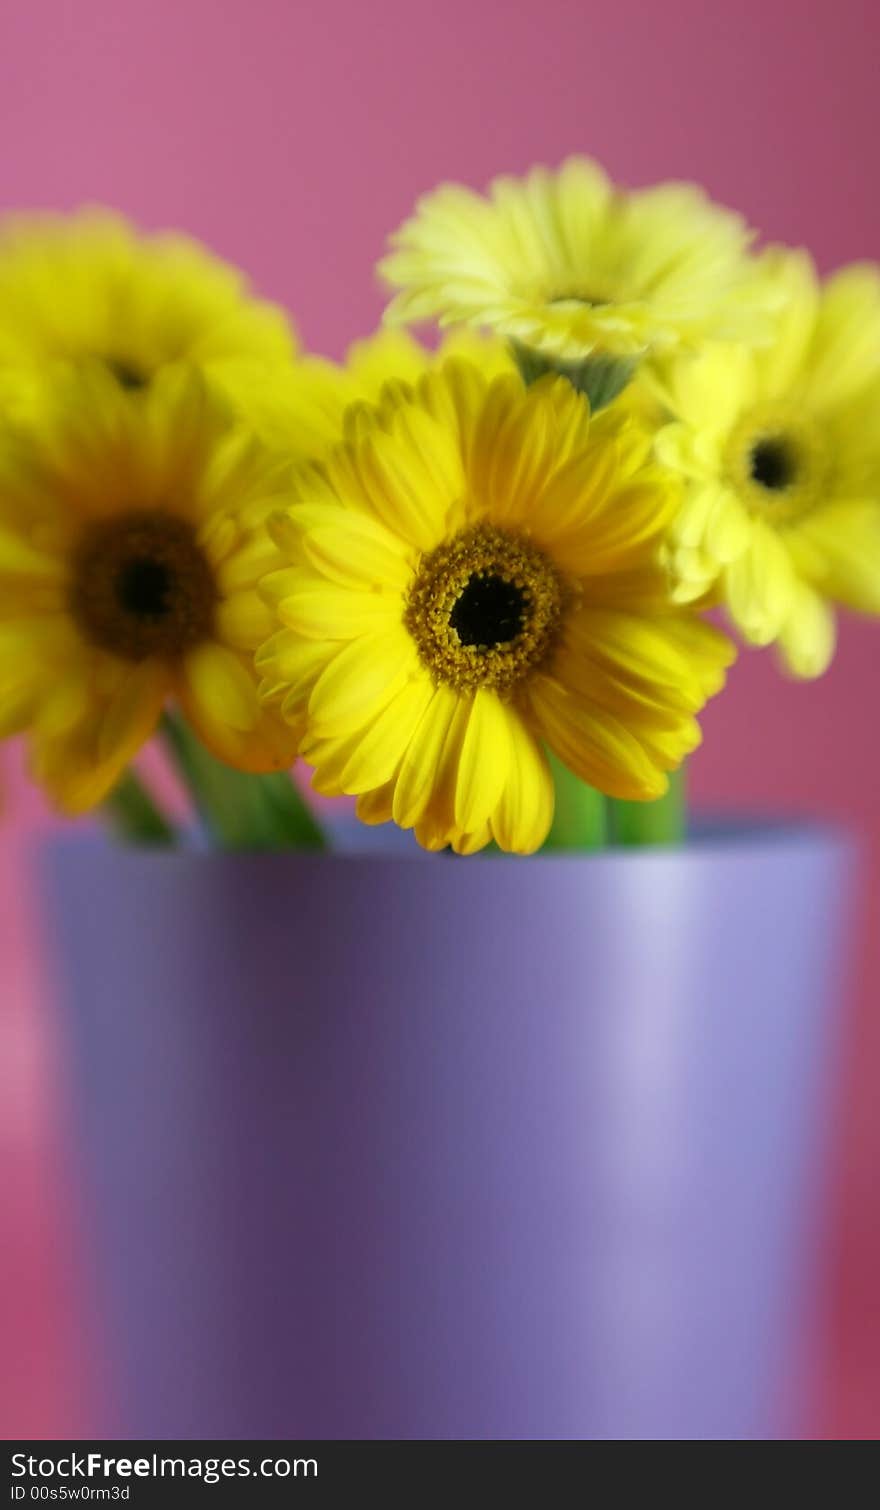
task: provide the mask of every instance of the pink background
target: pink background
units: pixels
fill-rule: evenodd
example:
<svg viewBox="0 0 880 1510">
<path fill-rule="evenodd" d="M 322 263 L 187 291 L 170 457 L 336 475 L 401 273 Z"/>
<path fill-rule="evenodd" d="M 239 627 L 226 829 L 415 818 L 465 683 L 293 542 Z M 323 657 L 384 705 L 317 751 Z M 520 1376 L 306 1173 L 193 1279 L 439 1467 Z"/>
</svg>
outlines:
<svg viewBox="0 0 880 1510">
<path fill-rule="evenodd" d="M 740 208 L 767 236 L 810 245 L 824 268 L 878 254 L 880 211 L 876 174 L 880 13 L 874 0 L 740 0 L 725 7 L 702 0 L 374 0 L 151 0 L 5 0 L 0 13 L 0 150 L 2 206 L 72 206 L 88 199 L 116 205 L 150 226 L 183 226 L 249 269 L 262 291 L 290 305 L 306 343 L 334 354 L 373 326 L 382 307 L 371 264 L 417 194 L 446 176 L 482 185 L 492 174 L 581 150 L 596 154 L 618 178 L 635 183 L 676 176 L 701 180 L 715 196 Z M 878 1068 L 880 1049 L 878 914 L 880 904 L 877 676 L 880 628 L 848 622 L 834 669 L 820 684 L 804 688 L 780 680 L 768 656 L 746 656 L 705 721 L 706 745 L 693 764 L 693 785 L 703 802 L 815 812 L 844 819 L 865 836 L 867 908 L 863 916 L 836 1155 L 835 1222 L 829 1253 L 829 1313 L 807 1429 L 818 1435 L 875 1438 L 880 1424 L 880 1238 Z M 101 1434 L 98 1345 L 77 1304 L 77 1262 L 53 1126 L 54 1043 L 45 1013 L 25 854 L 40 807 L 14 790 L 0 847 L 0 1337 L 0 1425 L 3 1437 Z"/>
</svg>

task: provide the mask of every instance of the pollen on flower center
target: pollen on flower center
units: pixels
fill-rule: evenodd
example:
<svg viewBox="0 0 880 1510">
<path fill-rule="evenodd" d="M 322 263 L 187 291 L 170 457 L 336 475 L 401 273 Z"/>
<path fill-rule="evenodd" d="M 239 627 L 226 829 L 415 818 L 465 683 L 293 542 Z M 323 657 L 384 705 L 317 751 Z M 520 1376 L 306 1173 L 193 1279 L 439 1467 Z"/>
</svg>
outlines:
<svg viewBox="0 0 880 1510">
<path fill-rule="evenodd" d="M 165 512 L 143 512 L 99 522 L 88 531 L 77 554 L 70 597 L 71 610 L 83 634 L 93 643 L 123 658 L 137 661 L 151 655 L 176 657 L 211 634 L 217 595 L 212 572 L 187 522 Z"/>
<path fill-rule="evenodd" d="M 423 558 L 407 599 L 404 621 L 415 642 L 423 662 L 434 678 L 465 692 L 488 686 L 506 695 L 553 651 L 569 593 L 554 563 L 530 542 L 496 527 L 481 525 L 465 530 Z"/>
</svg>

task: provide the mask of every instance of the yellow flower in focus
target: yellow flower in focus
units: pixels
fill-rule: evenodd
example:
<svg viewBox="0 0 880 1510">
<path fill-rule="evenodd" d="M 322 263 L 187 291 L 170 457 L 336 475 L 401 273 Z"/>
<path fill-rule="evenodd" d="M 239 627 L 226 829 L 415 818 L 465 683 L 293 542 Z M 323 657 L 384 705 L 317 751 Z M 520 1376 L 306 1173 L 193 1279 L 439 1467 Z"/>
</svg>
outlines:
<svg viewBox="0 0 880 1510">
<path fill-rule="evenodd" d="M 740 216 L 711 202 L 698 187 L 674 182 L 629 193 L 614 186 L 594 161 L 573 156 L 556 173 L 537 166 L 523 179 L 497 177 L 484 197 L 464 187 L 448 183 L 421 199 L 414 215 L 392 236 L 392 251 L 379 266 L 380 274 L 398 292 L 386 314 L 388 321 L 409 323 L 436 320 L 443 326 L 460 322 L 487 328 L 522 345 L 568 363 L 579 363 L 594 353 L 627 357 L 715 338 L 751 338 L 762 333 L 764 300 L 746 255 L 751 236 Z"/>
<path fill-rule="evenodd" d="M 671 366 L 664 399 L 677 418 L 657 434 L 657 456 L 688 479 L 688 493 L 672 532 L 672 561 L 682 601 L 713 588 L 746 640 L 758 646 L 776 642 L 785 665 L 797 677 L 816 677 L 827 668 L 835 648 L 834 602 L 871 614 L 880 614 L 880 271 L 866 264 L 848 267 L 821 285 L 807 253 L 773 250 L 764 257 L 765 278 L 785 300 L 774 343 L 761 350 L 711 348 L 695 359 Z"/>
<path fill-rule="evenodd" d="M 273 625 L 256 583 L 279 559 L 263 520 L 286 501 L 286 471 L 236 426 L 224 401 L 194 372 L 179 367 L 158 373 L 145 392 L 132 397 L 100 363 L 64 375 L 36 416 L 0 430 L 0 735 L 28 734 L 33 775 L 69 815 L 101 802 L 154 728 L 167 698 L 176 700 L 203 741 L 219 758 L 246 770 L 273 770 L 289 764 L 295 752 L 289 729 L 257 700 L 252 654 Z"/>
<path fill-rule="evenodd" d="M 295 349 L 293 334 L 282 309 L 251 297 L 244 275 L 189 238 L 176 233 L 141 235 L 122 217 L 105 210 L 87 209 L 70 215 L 24 214 L 7 217 L 0 227 L 0 383 L 8 388 L 12 374 L 23 380 L 57 361 L 101 360 L 124 389 L 142 390 L 165 364 L 184 361 L 198 366 L 233 394 L 265 366 L 289 363 Z"/>
<path fill-rule="evenodd" d="M 354 418 L 345 444 L 297 480 L 298 504 L 272 528 L 289 564 L 262 584 L 281 626 L 257 654 L 263 697 L 296 730 L 319 792 L 357 794 L 359 816 L 369 824 L 393 820 L 433 850 L 451 843 L 459 852 L 475 851 L 493 839 L 506 851 L 528 853 L 542 845 L 553 817 L 554 791 L 545 751 L 547 745 L 583 780 L 613 796 L 651 800 L 666 791 L 667 775 L 700 740 L 694 715 L 722 684 L 733 647 L 694 611 L 672 605 L 657 551 L 679 500 L 666 475 L 646 461 L 648 444 L 639 428 L 610 411 L 596 419 L 565 379 L 545 378 L 527 390 L 515 372 L 488 381 L 473 364 L 457 359 Z"/>
</svg>

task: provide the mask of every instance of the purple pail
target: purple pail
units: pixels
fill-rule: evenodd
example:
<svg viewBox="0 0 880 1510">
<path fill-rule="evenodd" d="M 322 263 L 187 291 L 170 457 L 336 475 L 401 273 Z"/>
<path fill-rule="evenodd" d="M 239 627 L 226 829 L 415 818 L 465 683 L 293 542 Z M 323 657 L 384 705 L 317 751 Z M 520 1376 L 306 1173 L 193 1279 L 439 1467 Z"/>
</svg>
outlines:
<svg viewBox="0 0 880 1510">
<path fill-rule="evenodd" d="M 782 1403 L 811 1295 L 839 1006 L 837 974 L 852 857 L 846 842 L 828 831 L 790 828 L 703 836 L 685 849 L 532 859 L 421 857 L 415 854 L 212 856 L 61 842 L 46 854 L 52 936 L 68 1054 L 73 1154 L 93 1229 L 97 1272 L 119 1403 L 119 1435 L 149 1438 L 750 1438 L 787 1434 Z"/>
</svg>

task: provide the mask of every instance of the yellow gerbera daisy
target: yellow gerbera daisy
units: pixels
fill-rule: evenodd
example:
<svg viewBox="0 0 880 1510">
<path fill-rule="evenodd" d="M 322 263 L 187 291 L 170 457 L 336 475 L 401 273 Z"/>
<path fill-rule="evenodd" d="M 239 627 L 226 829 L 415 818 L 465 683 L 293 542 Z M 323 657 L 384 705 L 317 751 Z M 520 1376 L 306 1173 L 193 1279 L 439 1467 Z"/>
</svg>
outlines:
<svg viewBox="0 0 880 1510">
<path fill-rule="evenodd" d="M 476 851 L 493 837 L 504 850 L 526 853 L 540 847 L 551 824 L 554 794 L 545 745 L 590 785 L 615 796 L 651 800 L 666 791 L 667 775 L 700 740 L 694 715 L 720 686 L 732 653 L 729 642 L 691 610 L 672 606 L 657 555 L 663 532 L 679 501 L 665 474 L 646 461 L 647 444 L 638 428 L 610 412 L 591 422 L 588 407 L 564 379 L 546 378 L 527 390 L 515 372 L 488 381 L 473 364 L 458 359 L 357 416 L 345 444 L 298 480 L 298 504 L 272 527 L 289 564 L 262 584 L 282 626 L 257 654 L 263 696 L 296 730 L 319 792 L 357 794 L 361 818 L 412 827 L 424 847 Z"/>
<path fill-rule="evenodd" d="M 163 365 L 182 360 L 204 367 L 215 380 L 234 390 L 265 364 L 288 363 L 296 348 L 288 320 L 280 308 L 251 297 L 243 274 L 181 234 L 140 235 L 124 218 L 105 210 L 88 209 L 70 215 L 36 214 L 10 216 L 0 228 L 0 372 L 40 372 L 49 362 L 99 358 L 125 389 L 142 389 Z"/>
<path fill-rule="evenodd" d="M 745 639 L 760 646 L 776 641 L 787 668 L 798 677 L 815 677 L 827 668 L 836 643 L 832 602 L 880 615 L 880 271 L 869 265 L 850 266 L 821 285 L 807 253 L 774 250 L 766 255 L 765 278 L 786 299 L 773 344 L 759 351 L 713 348 L 695 359 L 672 365 L 664 398 L 677 419 L 658 432 L 658 456 L 690 481 L 684 504 L 673 529 L 673 563 L 682 599 L 702 594 L 712 582 Z"/>
<path fill-rule="evenodd" d="M 712 337 L 724 339 L 759 334 L 763 302 L 745 254 L 751 237 L 741 217 L 710 202 L 698 187 L 674 182 L 630 193 L 614 187 L 595 161 L 573 156 L 556 173 L 537 166 L 523 179 L 497 177 L 485 198 L 464 187 L 447 184 L 420 200 L 415 214 L 391 238 L 394 251 L 379 264 L 384 281 L 400 290 L 385 315 L 392 322 L 464 322 L 494 329 L 500 335 L 569 363 L 579 363 L 594 352 L 627 357 Z"/>
<path fill-rule="evenodd" d="M 37 417 L 0 430 L 0 735 L 28 734 L 33 773 L 64 811 L 77 814 L 102 800 L 153 730 L 166 699 L 175 698 L 206 745 L 222 760 L 248 770 L 271 770 L 290 764 L 295 744 L 285 724 L 257 701 L 252 655 L 273 625 L 255 584 L 280 559 L 262 521 L 285 500 L 283 469 L 234 424 L 225 401 L 207 388 L 201 375 L 178 367 L 158 374 L 143 395 L 125 393 L 101 364 L 66 374 Z"/>
</svg>

